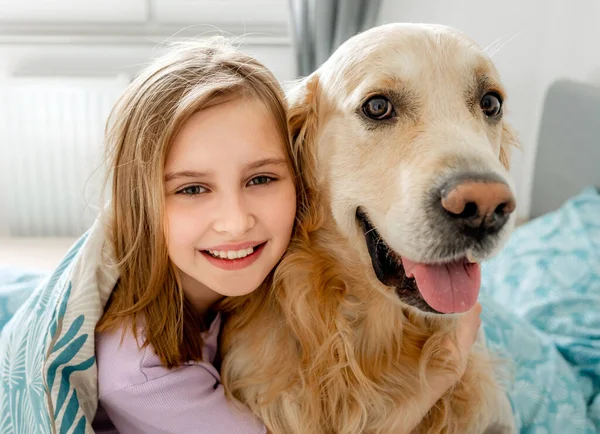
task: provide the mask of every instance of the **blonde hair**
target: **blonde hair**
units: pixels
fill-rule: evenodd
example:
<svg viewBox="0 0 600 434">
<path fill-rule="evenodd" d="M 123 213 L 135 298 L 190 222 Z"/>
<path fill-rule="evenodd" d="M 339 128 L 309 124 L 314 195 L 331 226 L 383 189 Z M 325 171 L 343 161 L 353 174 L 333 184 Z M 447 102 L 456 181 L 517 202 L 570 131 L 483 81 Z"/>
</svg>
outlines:
<svg viewBox="0 0 600 434">
<path fill-rule="evenodd" d="M 130 84 L 111 112 L 106 132 L 107 148 L 111 171 L 112 195 L 107 231 L 118 265 L 120 277 L 97 329 L 101 332 L 130 326 L 137 339 L 136 325 L 141 318 L 144 322 L 145 346 L 151 344 L 165 366 L 174 367 L 191 360 L 201 360 L 203 343 L 200 332 L 207 329 L 202 319 L 185 300 L 176 268 L 168 256 L 164 217 L 164 166 L 171 144 L 181 127 L 192 114 L 220 103 L 243 97 L 255 98 L 263 103 L 276 122 L 296 183 L 300 207 L 304 206 L 298 163 L 292 151 L 286 118 L 286 105 L 282 89 L 270 71 L 255 59 L 234 49 L 224 38 L 213 38 L 207 41 L 179 43 L 149 66 Z"/>
</svg>

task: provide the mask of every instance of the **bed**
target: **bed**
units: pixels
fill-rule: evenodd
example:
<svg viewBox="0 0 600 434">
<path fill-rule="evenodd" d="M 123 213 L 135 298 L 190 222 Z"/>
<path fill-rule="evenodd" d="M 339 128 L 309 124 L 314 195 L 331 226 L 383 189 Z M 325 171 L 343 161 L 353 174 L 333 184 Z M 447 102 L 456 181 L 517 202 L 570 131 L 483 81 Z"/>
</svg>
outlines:
<svg viewBox="0 0 600 434">
<path fill-rule="evenodd" d="M 70 246 L 75 242 L 75 238 L 66 237 L 62 238 L 52 237 L 45 238 L 25 237 L 7 237 L 5 238 L 0 238 L 0 267 L 16 267 L 37 270 L 44 272 L 48 272 L 54 269 L 57 265 Z"/>
</svg>

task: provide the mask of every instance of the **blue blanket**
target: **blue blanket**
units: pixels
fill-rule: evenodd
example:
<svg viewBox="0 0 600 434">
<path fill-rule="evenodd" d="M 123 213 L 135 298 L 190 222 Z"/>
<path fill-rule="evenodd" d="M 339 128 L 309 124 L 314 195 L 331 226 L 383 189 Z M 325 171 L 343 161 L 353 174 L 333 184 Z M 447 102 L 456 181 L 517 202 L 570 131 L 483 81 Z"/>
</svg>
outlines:
<svg viewBox="0 0 600 434">
<path fill-rule="evenodd" d="M 67 433 L 78 434 L 94 432 L 91 425 L 97 409 L 97 375 L 94 346 L 94 330 L 118 276 L 105 242 L 102 223 L 99 219 L 90 230 L 75 243 L 51 276 L 2 269 L 0 277 L 0 325 L 4 325 L 0 333 L 0 434 L 26 433 L 30 434 Z"/>
<path fill-rule="evenodd" d="M 22 268 L 18 268 L 6 266 L 0 266 L 0 332 L 12 316 L 24 303 L 38 285 L 47 277 L 45 272 L 38 271 Z"/>
<path fill-rule="evenodd" d="M 510 361 L 511 373 L 507 388 L 518 431 L 522 433 L 549 434 L 600 433 L 600 238 L 600 196 L 595 189 L 587 189 L 555 212 L 519 228 L 513 235 L 505 249 L 493 260 L 484 265 L 481 300 L 483 305 L 483 327 L 488 347 Z M 91 425 L 97 406 L 96 371 L 94 352 L 94 328 L 117 278 L 105 245 L 102 227 L 98 222 L 71 249 L 52 276 L 21 270 L 0 268 L 0 418 L 0 434 L 17 433 L 93 433 Z"/>
<path fill-rule="evenodd" d="M 515 377 L 509 392 L 522 433 L 600 433 L 600 193 L 594 188 L 589 188 L 567 202 L 557 211 L 539 218 L 516 230 L 502 252 L 483 267 L 482 298 L 485 308 L 483 320 L 488 344 L 513 362 Z M 506 316 L 508 310 L 513 320 Z"/>
</svg>

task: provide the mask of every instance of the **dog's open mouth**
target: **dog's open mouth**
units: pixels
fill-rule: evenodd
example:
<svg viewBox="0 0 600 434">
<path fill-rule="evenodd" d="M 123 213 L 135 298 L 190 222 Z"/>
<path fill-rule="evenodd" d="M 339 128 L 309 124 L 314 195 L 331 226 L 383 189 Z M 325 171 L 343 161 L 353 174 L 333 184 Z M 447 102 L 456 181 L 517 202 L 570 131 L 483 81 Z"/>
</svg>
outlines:
<svg viewBox="0 0 600 434">
<path fill-rule="evenodd" d="M 412 261 L 407 258 L 402 258 L 388 246 L 369 220 L 364 210 L 359 208 L 356 213 L 357 219 L 363 231 L 373 268 L 378 279 L 386 286 L 393 287 L 401 300 L 405 303 L 427 312 L 440 313 L 458 313 L 468 311 L 476 302 L 478 297 L 481 279 L 480 264 L 470 262 L 466 258 L 446 263 L 426 264 Z"/>
</svg>

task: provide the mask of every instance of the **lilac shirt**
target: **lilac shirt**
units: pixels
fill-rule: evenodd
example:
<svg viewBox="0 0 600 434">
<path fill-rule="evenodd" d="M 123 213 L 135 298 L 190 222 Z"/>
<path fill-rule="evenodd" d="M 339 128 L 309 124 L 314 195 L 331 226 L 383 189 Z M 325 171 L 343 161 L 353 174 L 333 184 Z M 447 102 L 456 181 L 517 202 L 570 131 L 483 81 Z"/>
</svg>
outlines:
<svg viewBox="0 0 600 434">
<path fill-rule="evenodd" d="M 132 333 L 127 333 L 121 345 L 121 332 L 96 334 L 96 355 L 98 367 L 99 411 L 94 424 L 94 428 L 101 426 L 106 413 L 120 434 L 184 433 L 211 434 L 253 434 L 266 433 L 266 428 L 249 413 L 242 413 L 226 400 L 219 373 L 212 364 L 217 352 L 217 342 L 221 318 L 217 316 L 211 325 L 210 330 L 203 335 L 205 342 L 202 358 L 207 362 L 190 362 L 181 367 L 170 370 L 163 366 L 151 346 L 140 350 Z M 139 328 L 138 334 L 143 340 L 143 329 Z"/>
</svg>

